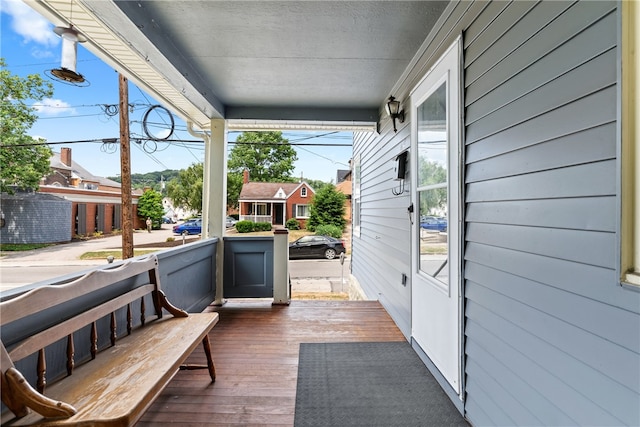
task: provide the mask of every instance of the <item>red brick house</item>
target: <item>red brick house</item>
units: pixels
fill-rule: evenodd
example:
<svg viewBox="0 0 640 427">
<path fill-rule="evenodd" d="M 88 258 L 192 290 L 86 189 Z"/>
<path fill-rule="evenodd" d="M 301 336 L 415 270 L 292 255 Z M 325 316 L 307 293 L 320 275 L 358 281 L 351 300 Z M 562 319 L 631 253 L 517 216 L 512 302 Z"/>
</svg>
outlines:
<svg viewBox="0 0 640 427">
<path fill-rule="evenodd" d="M 257 222 L 269 222 L 275 226 L 284 226 L 289 218 L 296 218 L 301 228 L 305 227 L 309 214 L 309 208 L 315 192 L 306 182 L 290 183 L 249 182 L 249 172 L 245 170 L 242 190 L 239 197 L 239 219 Z"/>
<path fill-rule="evenodd" d="M 122 208 L 120 183 L 101 177 L 95 176 L 72 159 L 72 153 L 70 148 L 62 148 L 60 153 L 54 153 L 50 159 L 51 173 L 40 181 L 39 192 L 52 194 L 68 200 L 72 202 L 70 225 L 70 236 L 81 235 L 90 235 L 96 232 L 110 234 L 114 230 L 121 228 L 121 216 Z M 137 200 L 141 193 L 140 191 L 132 191 L 134 209 L 133 228 L 145 228 L 144 222 L 136 216 Z"/>
</svg>

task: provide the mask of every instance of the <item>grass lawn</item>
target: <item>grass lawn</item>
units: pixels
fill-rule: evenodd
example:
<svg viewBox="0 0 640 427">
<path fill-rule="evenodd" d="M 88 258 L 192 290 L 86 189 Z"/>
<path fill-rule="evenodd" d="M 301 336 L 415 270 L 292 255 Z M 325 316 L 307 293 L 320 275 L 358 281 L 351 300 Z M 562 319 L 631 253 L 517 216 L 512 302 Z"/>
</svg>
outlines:
<svg viewBox="0 0 640 427">
<path fill-rule="evenodd" d="M 19 251 L 27 251 L 47 247 L 52 245 L 46 243 L 38 244 L 12 244 L 6 243 L 4 244 L 0 244 L 0 251 L 4 252 L 5 251 L 10 251 L 14 252 Z"/>
<path fill-rule="evenodd" d="M 81 255 L 79 259 L 86 260 L 105 259 L 109 256 L 113 256 L 115 260 L 116 259 L 122 259 L 122 250 L 106 250 L 102 251 L 93 251 L 87 252 Z M 156 252 L 159 250 L 155 249 L 134 249 L 134 256 L 138 256 Z"/>
</svg>

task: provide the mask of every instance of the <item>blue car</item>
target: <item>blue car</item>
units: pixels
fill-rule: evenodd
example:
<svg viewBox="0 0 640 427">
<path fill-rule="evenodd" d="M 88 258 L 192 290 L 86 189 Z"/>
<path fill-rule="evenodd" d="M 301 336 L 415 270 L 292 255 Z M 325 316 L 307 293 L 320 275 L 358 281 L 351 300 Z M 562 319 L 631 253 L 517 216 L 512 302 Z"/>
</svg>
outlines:
<svg viewBox="0 0 640 427">
<path fill-rule="evenodd" d="M 441 232 L 446 232 L 448 227 L 447 219 L 443 217 L 427 216 L 422 216 L 420 222 L 420 227 L 427 230 L 433 230 Z"/>
<path fill-rule="evenodd" d="M 175 225 L 173 228 L 173 233 L 176 234 L 186 235 L 193 234 L 201 234 L 202 230 L 202 219 L 191 219 L 179 225 Z"/>
</svg>

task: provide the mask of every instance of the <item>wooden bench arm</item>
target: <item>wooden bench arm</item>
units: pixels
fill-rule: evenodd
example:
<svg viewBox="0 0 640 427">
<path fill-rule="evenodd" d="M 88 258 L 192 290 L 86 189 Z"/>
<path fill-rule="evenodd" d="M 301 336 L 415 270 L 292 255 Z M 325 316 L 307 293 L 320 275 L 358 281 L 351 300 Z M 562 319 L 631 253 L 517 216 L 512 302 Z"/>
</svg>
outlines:
<svg viewBox="0 0 640 427">
<path fill-rule="evenodd" d="M 49 418 L 67 418 L 76 414 L 77 410 L 72 406 L 63 402 L 54 400 L 44 396 L 34 389 L 31 386 L 17 369 L 11 367 L 3 374 L 14 397 L 17 401 L 32 409 L 43 416 Z M 23 416 L 27 414 L 20 414 Z"/>
<path fill-rule="evenodd" d="M 170 303 L 165 294 L 162 290 L 157 290 L 158 293 L 161 307 L 167 310 L 171 314 L 175 317 L 188 317 L 188 313 L 185 311 L 177 307 Z"/>
</svg>

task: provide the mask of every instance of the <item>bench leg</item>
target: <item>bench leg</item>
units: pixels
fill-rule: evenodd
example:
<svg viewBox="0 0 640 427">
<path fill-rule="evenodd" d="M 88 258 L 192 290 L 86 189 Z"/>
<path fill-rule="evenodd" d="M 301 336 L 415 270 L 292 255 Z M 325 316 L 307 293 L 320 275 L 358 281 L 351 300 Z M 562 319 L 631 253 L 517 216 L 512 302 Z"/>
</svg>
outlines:
<svg viewBox="0 0 640 427">
<path fill-rule="evenodd" d="M 213 361 L 211 353 L 211 349 L 209 337 L 210 336 L 206 335 L 205 336 L 202 342 L 207 360 L 207 364 L 209 372 L 212 382 L 215 382 L 216 375 L 215 371 L 215 367 Z"/>
<path fill-rule="evenodd" d="M 215 372 L 215 368 L 212 357 L 211 352 L 211 348 L 209 338 L 206 334 L 202 341 L 207 361 L 207 365 L 193 364 L 184 364 L 179 367 L 180 370 L 191 370 L 208 369 L 212 382 L 215 382 L 216 373 Z"/>
</svg>

